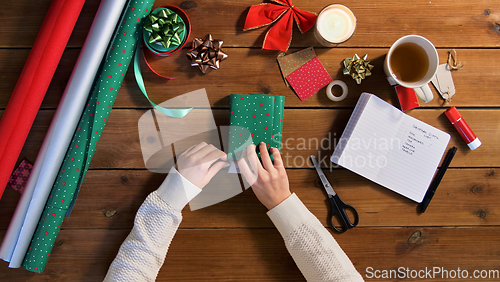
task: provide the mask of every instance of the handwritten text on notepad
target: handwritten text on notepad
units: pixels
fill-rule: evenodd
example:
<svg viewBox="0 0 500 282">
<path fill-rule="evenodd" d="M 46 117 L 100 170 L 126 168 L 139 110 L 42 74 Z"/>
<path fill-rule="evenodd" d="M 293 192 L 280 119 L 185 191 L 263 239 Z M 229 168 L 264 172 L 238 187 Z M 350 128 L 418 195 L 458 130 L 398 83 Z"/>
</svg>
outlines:
<svg viewBox="0 0 500 282">
<path fill-rule="evenodd" d="M 408 132 L 407 138 L 401 147 L 402 151 L 410 155 L 412 155 L 416 152 L 417 148 L 424 146 L 425 147 L 429 147 L 434 142 L 439 140 L 439 137 L 434 134 L 429 132 L 422 128 L 412 124 L 412 128 Z"/>
<path fill-rule="evenodd" d="M 346 141 L 340 143 L 332 154 L 331 161 L 381 185 L 407 197 L 417 202 L 421 202 L 434 175 L 440 160 L 448 144 L 450 137 L 447 133 L 407 115 L 373 94 L 363 93 L 360 98 L 342 135 L 341 139 Z M 370 160 L 375 160 L 375 166 L 371 165 Z M 367 144 L 372 144 L 377 146 L 362 146 Z"/>
</svg>

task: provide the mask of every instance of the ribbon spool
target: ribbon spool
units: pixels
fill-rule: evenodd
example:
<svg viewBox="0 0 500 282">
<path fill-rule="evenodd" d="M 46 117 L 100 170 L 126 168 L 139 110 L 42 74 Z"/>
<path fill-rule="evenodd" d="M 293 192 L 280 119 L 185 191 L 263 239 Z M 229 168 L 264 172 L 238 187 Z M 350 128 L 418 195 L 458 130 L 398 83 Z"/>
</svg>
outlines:
<svg viewBox="0 0 500 282">
<path fill-rule="evenodd" d="M 185 12 L 181 9 L 172 5 L 164 5 L 153 10 L 146 20 L 144 26 L 143 38 L 145 46 L 153 53 L 160 56 L 169 56 L 181 50 L 187 42 L 191 31 L 190 21 Z"/>
<path fill-rule="evenodd" d="M 173 5 L 163 5 L 152 11 L 145 23 L 142 31 L 144 44 L 148 50 L 157 55 L 162 56 L 169 56 L 177 52 L 183 48 L 189 38 L 191 30 L 189 18 L 183 10 Z M 145 88 L 144 82 L 140 66 L 140 53 L 142 55 L 146 64 L 152 72 L 161 77 L 168 79 L 173 79 L 176 77 L 169 77 L 161 75 L 152 68 L 148 62 L 144 53 L 144 48 L 141 49 L 141 42 L 139 41 L 137 45 L 137 49 L 134 58 L 134 73 L 136 81 L 141 91 L 153 107 L 160 112 L 170 117 L 181 118 L 190 112 L 193 108 L 181 109 L 170 109 L 164 108 L 154 103 L 149 97 Z M 175 36 L 174 40 L 171 39 Z"/>
<path fill-rule="evenodd" d="M 148 50 L 157 55 L 165 57 L 174 54 L 182 49 L 188 41 L 190 35 L 191 29 L 190 21 L 186 13 L 178 7 L 171 5 L 164 5 L 154 9 L 146 19 L 143 30 L 143 41 Z M 168 79 L 175 79 L 175 77 L 168 77 L 160 74 L 153 69 L 149 63 L 144 53 L 144 49 L 142 49 L 144 60 L 149 69 L 158 76 Z M 180 33 L 179 38 L 172 41 L 180 41 L 180 43 L 176 42 L 172 42 L 169 46 L 166 42 L 176 34 Z M 178 32 L 181 25 L 184 31 Z"/>
</svg>

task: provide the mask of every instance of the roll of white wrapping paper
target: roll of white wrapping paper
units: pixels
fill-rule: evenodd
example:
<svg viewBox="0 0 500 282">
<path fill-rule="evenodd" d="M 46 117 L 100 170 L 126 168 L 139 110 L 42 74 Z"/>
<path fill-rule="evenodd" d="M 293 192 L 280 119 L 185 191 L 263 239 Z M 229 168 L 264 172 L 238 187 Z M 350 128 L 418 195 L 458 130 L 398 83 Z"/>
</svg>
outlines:
<svg viewBox="0 0 500 282">
<path fill-rule="evenodd" d="M 119 20 L 127 0 L 103 0 L 100 5 L 74 68 L 56 112 L 38 155 L 24 191 L 15 212 L 1 246 L 0 251 L 0 259 L 10 262 L 9 267 L 14 268 L 20 267 L 39 220 L 52 187 L 79 121 L 95 78 Z"/>
</svg>

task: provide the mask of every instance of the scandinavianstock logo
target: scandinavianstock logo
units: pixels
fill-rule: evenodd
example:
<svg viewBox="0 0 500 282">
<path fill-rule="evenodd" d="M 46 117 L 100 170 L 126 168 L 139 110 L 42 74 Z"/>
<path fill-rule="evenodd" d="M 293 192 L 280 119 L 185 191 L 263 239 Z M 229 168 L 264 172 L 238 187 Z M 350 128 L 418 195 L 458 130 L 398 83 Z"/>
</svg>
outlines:
<svg viewBox="0 0 500 282">
<path fill-rule="evenodd" d="M 202 142 L 210 143 L 222 150 L 226 149 L 220 141 L 227 142 L 229 134 L 229 126 L 223 126 L 217 127 L 215 121 L 205 89 L 199 89 L 163 102 L 160 106 L 171 109 L 194 108 L 183 118 L 172 118 L 151 109 L 142 115 L 138 122 L 139 135 L 142 153 L 145 166 L 149 171 L 157 173 L 168 173 L 175 164 L 176 156 L 192 146 Z M 196 210 L 216 204 L 240 194 L 251 186 L 246 181 L 241 182 L 235 166 L 231 166 L 220 171 L 189 204 L 191 210 Z"/>
</svg>

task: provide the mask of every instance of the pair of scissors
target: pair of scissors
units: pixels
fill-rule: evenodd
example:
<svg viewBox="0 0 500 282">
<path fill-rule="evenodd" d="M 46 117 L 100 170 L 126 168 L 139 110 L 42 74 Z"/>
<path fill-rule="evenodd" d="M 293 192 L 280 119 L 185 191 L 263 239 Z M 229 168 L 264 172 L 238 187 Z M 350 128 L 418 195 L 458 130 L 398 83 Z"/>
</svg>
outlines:
<svg viewBox="0 0 500 282">
<path fill-rule="evenodd" d="M 342 233 L 346 231 L 350 228 L 357 226 L 359 219 L 357 211 L 352 206 L 347 204 L 343 202 L 333 189 L 322 170 L 317 162 L 315 157 L 311 155 L 310 158 L 315 167 L 318 174 L 322 183 L 323 187 L 327 193 L 330 204 L 330 210 L 329 217 L 330 223 L 334 230 L 340 233 Z M 352 223 L 347 214 L 345 209 L 348 209 L 352 211 L 354 215 L 354 223 Z M 341 225 L 337 227 L 333 222 L 333 217 L 336 217 Z"/>
</svg>

